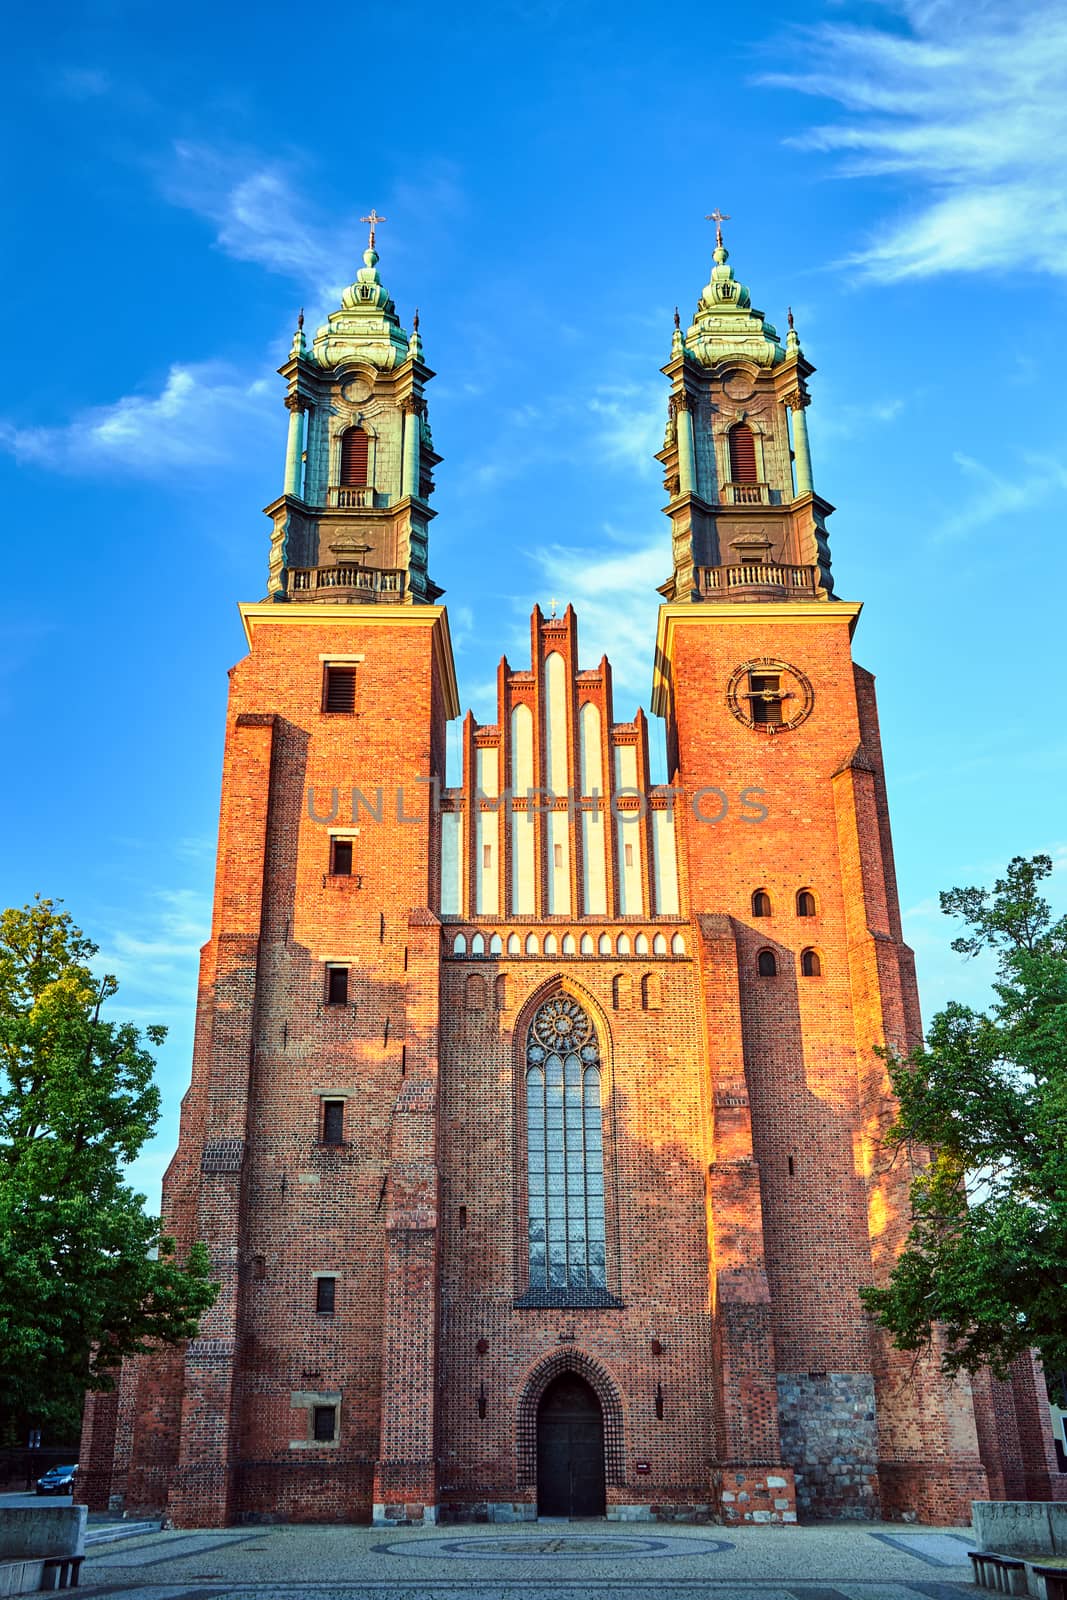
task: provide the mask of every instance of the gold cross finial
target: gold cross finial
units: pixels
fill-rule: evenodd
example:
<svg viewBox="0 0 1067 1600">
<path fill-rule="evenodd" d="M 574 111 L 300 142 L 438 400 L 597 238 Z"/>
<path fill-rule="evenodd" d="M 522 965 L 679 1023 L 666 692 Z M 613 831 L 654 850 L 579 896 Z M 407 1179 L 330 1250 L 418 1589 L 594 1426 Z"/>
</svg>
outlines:
<svg viewBox="0 0 1067 1600">
<path fill-rule="evenodd" d="M 552 620 L 556 618 L 558 601 L 554 597 L 550 599 L 551 616 Z"/>
<path fill-rule="evenodd" d="M 706 215 L 705 220 L 715 221 L 716 227 L 716 247 L 720 249 L 723 245 L 722 229 L 721 225 L 723 221 L 731 220 L 730 214 L 723 214 L 717 206 L 712 213 Z"/>
<path fill-rule="evenodd" d="M 360 221 L 370 225 L 369 246 L 371 249 L 375 248 L 376 227 L 388 219 L 383 216 L 378 215 L 374 207 L 368 215 L 361 217 Z"/>
</svg>

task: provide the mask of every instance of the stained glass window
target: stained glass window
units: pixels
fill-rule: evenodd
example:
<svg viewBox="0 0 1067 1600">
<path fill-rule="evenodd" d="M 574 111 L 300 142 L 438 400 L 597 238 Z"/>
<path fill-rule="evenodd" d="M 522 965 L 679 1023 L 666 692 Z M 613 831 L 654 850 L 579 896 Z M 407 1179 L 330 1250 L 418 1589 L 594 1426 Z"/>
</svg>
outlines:
<svg viewBox="0 0 1067 1600">
<path fill-rule="evenodd" d="M 527 1114 L 529 1265 L 531 1289 L 578 1290 L 606 1287 L 603 1154 L 599 1051 L 594 1026 L 579 1004 L 562 994 L 544 1003 L 537 1011 L 527 1038 L 526 1098 Z"/>
</svg>

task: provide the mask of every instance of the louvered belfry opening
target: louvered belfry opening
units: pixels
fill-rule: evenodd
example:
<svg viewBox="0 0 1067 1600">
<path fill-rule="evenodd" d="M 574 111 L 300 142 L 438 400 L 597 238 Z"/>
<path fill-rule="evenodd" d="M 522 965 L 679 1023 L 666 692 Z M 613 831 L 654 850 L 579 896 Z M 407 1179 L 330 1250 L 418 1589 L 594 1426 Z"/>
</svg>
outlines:
<svg viewBox="0 0 1067 1600">
<path fill-rule="evenodd" d="M 357 426 L 348 429 L 342 436 L 341 447 L 341 469 L 340 484 L 344 487 L 365 487 L 368 483 L 369 459 L 369 437 L 362 427 Z"/>
<path fill-rule="evenodd" d="M 756 484 L 758 480 L 754 437 L 750 428 L 741 422 L 730 431 L 729 440 L 731 481 L 738 484 Z"/>
<path fill-rule="evenodd" d="M 355 704 L 355 688 L 356 676 L 354 668 L 327 666 L 325 674 L 323 710 L 332 713 L 353 713 Z"/>
</svg>

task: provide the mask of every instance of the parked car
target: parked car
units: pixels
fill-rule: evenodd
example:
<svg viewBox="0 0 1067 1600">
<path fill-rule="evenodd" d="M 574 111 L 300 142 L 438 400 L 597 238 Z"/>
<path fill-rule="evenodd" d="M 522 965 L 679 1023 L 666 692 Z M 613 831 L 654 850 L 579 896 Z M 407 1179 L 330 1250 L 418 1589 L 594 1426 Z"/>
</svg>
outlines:
<svg viewBox="0 0 1067 1600">
<path fill-rule="evenodd" d="M 71 1494 L 73 1490 L 77 1464 L 52 1467 L 37 1480 L 36 1491 L 37 1495 L 48 1495 Z"/>
</svg>

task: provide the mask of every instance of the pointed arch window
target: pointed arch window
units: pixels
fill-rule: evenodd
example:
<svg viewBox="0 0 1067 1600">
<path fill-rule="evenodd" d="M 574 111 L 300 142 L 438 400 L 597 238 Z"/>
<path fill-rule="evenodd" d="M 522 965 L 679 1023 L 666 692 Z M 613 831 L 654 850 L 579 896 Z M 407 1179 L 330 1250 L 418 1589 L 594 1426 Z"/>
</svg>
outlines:
<svg viewBox="0 0 1067 1600">
<path fill-rule="evenodd" d="M 754 436 L 752 430 L 744 423 L 739 423 L 730 430 L 729 435 L 730 473 L 732 482 L 736 484 L 758 484 L 758 478 Z"/>
<path fill-rule="evenodd" d="M 546 1292 L 562 1303 L 582 1303 L 582 1297 L 599 1290 L 601 1295 L 583 1303 L 606 1301 L 606 1256 L 600 1055 L 595 1030 L 583 1008 L 568 995 L 558 995 L 540 1005 L 527 1035 L 526 1070 L 529 1283 L 531 1296 Z"/>
<path fill-rule="evenodd" d="M 342 487 L 367 487 L 369 479 L 369 436 L 363 428 L 357 425 L 346 430 L 341 438 L 341 456 L 340 483 Z"/>
</svg>

